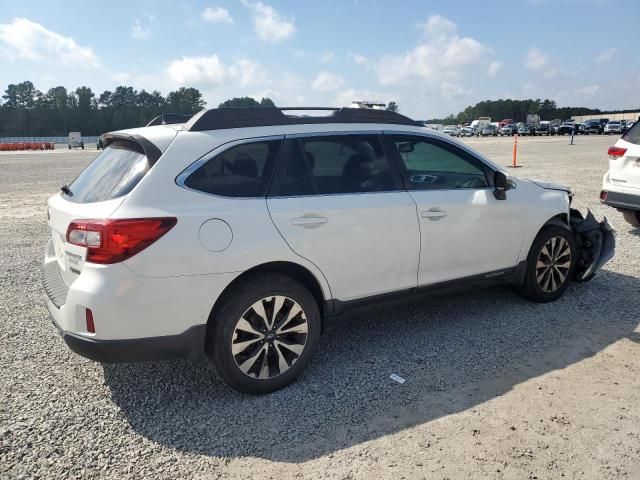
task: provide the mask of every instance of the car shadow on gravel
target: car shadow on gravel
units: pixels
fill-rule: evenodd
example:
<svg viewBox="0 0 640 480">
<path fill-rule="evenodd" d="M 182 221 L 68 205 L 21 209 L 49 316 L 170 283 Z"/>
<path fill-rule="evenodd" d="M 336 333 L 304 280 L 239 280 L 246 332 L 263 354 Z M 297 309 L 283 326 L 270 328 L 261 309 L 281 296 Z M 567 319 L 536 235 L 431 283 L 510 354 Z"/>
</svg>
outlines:
<svg viewBox="0 0 640 480">
<path fill-rule="evenodd" d="M 640 318 L 639 302 L 632 302 L 640 288 L 640 279 L 604 270 L 589 284 L 573 285 L 563 298 L 549 305 L 525 302 L 508 287 L 496 287 L 450 296 L 430 297 L 413 304 L 381 308 L 327 329 L 313 363 L 294 385 L 269 395 L 258 397 L 237 394 L 209 375 L 207 366 L 183 362 L 104 365 L 104 376 L 112 397 L 134 431 L 157 443 L 182 451 L 219 457 L 249 456 L 287 462 L 302 462 L 473 407 L 508 392 L 515 385 L 588 358 L 621 339 L 640 343 L 640 335 L 635 332 Z M 403 386 L 388 378 L 393 372 L 407 379 Z"/>
</svg>

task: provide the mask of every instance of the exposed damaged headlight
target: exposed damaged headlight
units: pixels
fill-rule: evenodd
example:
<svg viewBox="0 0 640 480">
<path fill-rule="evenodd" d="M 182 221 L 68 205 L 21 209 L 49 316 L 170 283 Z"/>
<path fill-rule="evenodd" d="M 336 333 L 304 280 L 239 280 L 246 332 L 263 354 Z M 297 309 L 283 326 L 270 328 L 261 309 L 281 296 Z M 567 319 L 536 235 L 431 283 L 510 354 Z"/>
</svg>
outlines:
<svg viewBox="0 0 640 480">
<path fill-rule="evenodd" d="M 574 273 L 574 280 L 578 282 L 585 282 L 590 280 L 601 267 L 613 257 L 615 250 L 615 232 L 605 217 L 599 223 L 589 209 L 585 218 L 577 209 L 570 209 L 570 225 L 575 235 L 578 253 L 578 257 Z"/>
</svg>

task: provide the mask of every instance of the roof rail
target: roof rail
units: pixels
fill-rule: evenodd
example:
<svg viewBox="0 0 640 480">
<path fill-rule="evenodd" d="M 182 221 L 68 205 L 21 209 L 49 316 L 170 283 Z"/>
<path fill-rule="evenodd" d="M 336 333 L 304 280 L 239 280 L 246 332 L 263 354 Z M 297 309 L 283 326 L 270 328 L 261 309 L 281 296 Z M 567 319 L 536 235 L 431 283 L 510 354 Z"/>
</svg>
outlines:
<svg viewBox="0 0 640 480">
<path fill-rule="evenodd" d="M 146 126 L 151 126 L 171 124 L 183 124 L 189 121 L 189 120 L 193 115 L 173 113 L 162 113 L 151 120 Z"/>
<path fill-rule="evenodd" d="M 391 111 L 371 109 L 355 108 L 305 107 L 226 107 L 201 111 L 190 119 L 185 126 L 185 130 L 192 131 L 203 131 L 236 128 L 264 126 L 312 124 L 348 123 L 381 123 L 402 125 L 421 126 L 421 124 L 403 115 Z M 285 111 L 332 111 L 330 115 L 315 116 L 299 115 L 286 115 Z"/>
</svg>

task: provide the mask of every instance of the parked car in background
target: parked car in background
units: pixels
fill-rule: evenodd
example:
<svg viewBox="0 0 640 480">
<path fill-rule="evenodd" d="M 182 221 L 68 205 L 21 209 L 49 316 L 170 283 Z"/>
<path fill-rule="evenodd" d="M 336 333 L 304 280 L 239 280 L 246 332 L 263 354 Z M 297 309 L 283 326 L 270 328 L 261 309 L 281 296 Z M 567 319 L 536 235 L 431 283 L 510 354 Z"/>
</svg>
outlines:
<svg viewBox="0 0 640 480">
<path fill-rule="evenodd" d="M 588 134 L 583 123 L 576 122 L 574 123 L 576 135 L 579 134 Z"/>
<path fill-rule="evenodd" d="M 586 133 L 591 134 L 597 134 L 601 133 L 601 125 L 599 119 L 592 119 L 585 122 L 584 123 L 584 129 Z"/>
<path fill-rule="evenodd" d="M 601 119 L 596 119 L 598 120 L 600 125 L 600 129 L 599 134 L 604 134 L 604 129 L 605 125 L 609 122 L 609 119 L 607 118 L 599 118 Z"/>
<path fill-rule="evenodd" d="M 628 121 L 626 126 L 626 130 L 625 133 L 632 128 L 635 123 L 638 123 L 634 121 Z"/>
<path fill-rule="evenodd" d="M 612 120 L 607 123 L 604 128 L 604 133 L 608 135 L 613 134 L 622 134 L 622 125 L 620 121 Z"/>
<path fill-rule="evenodd" d="M 491 124 L 487 125 L 481 129 L 480 134 L 482 136 L 497 136 L 498 132 L 498 131 L 495 125 Z"/>
<path fill-rule="evenodd" d="M 557 134 L 560 135 L 566 135 L 577 134 L 577 132 L 575 132 L 575 124 L 571 122 L 565 122 L 560 125 L 557 129 Z"/>
<path fill-rule="evenodd" d="M 531 125 L 522 123 L 518 125 L 517 133 L 522 136 L 531 135 L 532 131 L 530 126 Z"/>
<path fill-rule="evenodd" d="M 48 241 L 42 271 L 48 311 L 63 339 L 74 352 L 100 362 L 124 362 L 184 357 L 207 362 L 221 379 L 237 391 L 255 394 L 271 392 L 292 383 L 308 365 L 316 349 L 328 346 L 319 340 L 326 322 L 368 305 L 417 299 L 419 294 L 441 292 L 443 288 L 496 282 L 513 284 L 522 296 L 537 303 L 559 300 L 572 281 L 585 282 L 614 255 L 615 238 L 609 224 L 571 208 L 571 189 L 559 184 L 508 177 L 502 167 L 450 137 L 421 126 L 415 121 L 394 112 L 343 108 L 321 117 L 298 116 L 274 107 L 205 110 L 183 124 L 151 126 L 103 134 L 106 149 L 69 185 L 49 198 L 47 208 Z M 546 310 L 548 316 L 563 311 L 566 305 Z"/>
<path fill-rule="evenodd" d="M 550 121 L 550 126 L 551 134 L 554 135 L 558 133 L 558 129 L 562 123 L 563 122 L 559 119 L 554 119 Z"/>
<path fill-rule="evenodd" d="M 499 122 L 499 128 L 501 128 L 508 125 L 514 124 L 514 120 L 512 119 L 504 119 Z"/>
<path fill-rule="evenodd" d="M 454 125 L 445 125 L 443 128 L 442 132 L 451 136 L 457 137 L 460 136 L 460 130 L 458 126 Z"/>
<path fill-rule="evenodd" d="M 544 135 L 548 136 L 552 134 L 551 131 L 551 125 L 549 121 L 541 121 L 537 127 L 535 133 L 537 135 Z"/>
<path fill-rule="evenodd" d="M 464 137 L 471 137 L 476 135 L 475 130 L 475 129 L 469 126 L 464 127 L 460 128 L 460 132 L 459 136 Z"/>
<path fill-rule="evenodd" d="M 518 129 L 517 125 L 513 124 L 509 124 L 500 128 L 499 133 L 502 136 L 512 136 L 516 134 L 518 130 Z"/>
<path fill-rule="evenodd" d="M 604 176 L 602 190 L 600 194 L 601 202 L 617 209 L 622 213 L 626 221 L 635 227 L 640 227 L 640 169 L 638 163 L 640 156 L 640 123 L 635 122 L 634 126 L 627 131 L 614 145 L 608 149 L 609 161 L 609 168 Z"/>
<path fill-rule="evenodd" d="M 81 132 L 70 132 L 68 136 L 68 149 L 70 150 L 73 148 L 80 148 L 84 151 L 84 142 L 82 138 Z"/>
</svg>

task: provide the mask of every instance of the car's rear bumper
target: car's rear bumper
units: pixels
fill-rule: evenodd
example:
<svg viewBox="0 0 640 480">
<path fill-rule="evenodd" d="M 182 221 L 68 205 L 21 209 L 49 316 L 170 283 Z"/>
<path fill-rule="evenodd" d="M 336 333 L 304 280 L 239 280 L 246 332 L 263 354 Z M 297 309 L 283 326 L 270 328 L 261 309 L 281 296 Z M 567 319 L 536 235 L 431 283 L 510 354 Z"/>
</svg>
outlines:
<svg viewBox="0 0 640 480">
<path fill-rule="evenodd" d="M 601 193 L 601 203 L 618 209 L 629 210 L 640 210 L 640 194 L 626 193 L 618 192 L 604 189 L 602 191 L 607 193 L 604 199 Z"/>
<path fill-rule="evenodd" d="M 91 338 L 78 334 L 62 331 L 52 315 L 51 320 L 59 331 L 64 341 L 73 352 L 86 358 L 103 363 L 114 363 L 144 361 L 163 360 L 182 358 L 187 358 L 197 361 L 202 360 L 204 349 L 204 342 L 206 325 L 199 325 L 192 327 L 181 334 L 147 338 L 107 340 Z"/>
<path fill-rule="evenodd" d="M 69 287 L 64 283 L 49 243 L 42 272 L 42 281 L 47 297 L 47 305 L 52 321 L 69 347 L 76 353 L 91 359 L 103 362 L 120 362 L 165 359 L 180 357 L 199 359 L 203 357 L 206 326 L 213 304 L 223 290 L 238 274 L 191 275 L 174 277 L 150 278 L 136 274 L 121 264 L 115 264 L 107 266 L 85 263 L 82 272 Z M 87 323 L 87 310 L 91 310 L 93 325 L 91 329 Z"/>
</svg>

